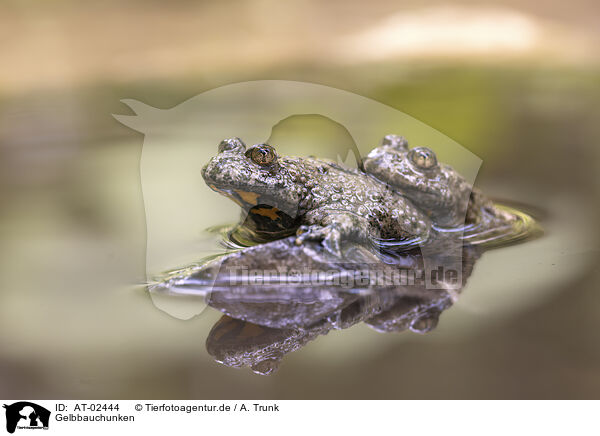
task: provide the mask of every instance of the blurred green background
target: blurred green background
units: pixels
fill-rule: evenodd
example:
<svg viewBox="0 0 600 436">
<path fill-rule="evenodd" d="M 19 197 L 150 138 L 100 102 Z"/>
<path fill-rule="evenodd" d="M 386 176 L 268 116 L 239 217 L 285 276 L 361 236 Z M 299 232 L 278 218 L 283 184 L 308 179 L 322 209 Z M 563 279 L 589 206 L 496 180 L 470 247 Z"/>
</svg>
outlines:
<svg viewBox="0 0 600 436">
<path fill-rule="evenodd" d="M 600 395 L 600 297 L 597 286 L 600 147 L 600 5 L 592 0 L 524 2 L 511 1 L 459 2 L 247 1 L 201 2 L 29 0 L 6 0 L 0 3 L 0 394 L 4 398 L 595 398 Z M 459 302 L 442 316 L 438 329 L 427 335 L 382 335 L 363 326 L 332 333 L 287 356 L 278 374 L 268 378 L 220 366 L 205 352 L 204 339 L 219 314 L 212 309 L 189 321 L 180 321 L 156 309 L 139 284 L 145 281 L 145 216 L 138 172 L 143 136 L 118 123 L 110 114 L 131 113 L 118 101 L 129 97 L 159 108 L 170 108 L 201 92 L 229 83 L 261 79 L 312 81 L 376 99 L 414 117 L 444 133 L 484 160 L 476 183 L 490 195 L 524 203 L 540 217 L 548 234 L 537 242 L 484 254 Z"/>
</svg>

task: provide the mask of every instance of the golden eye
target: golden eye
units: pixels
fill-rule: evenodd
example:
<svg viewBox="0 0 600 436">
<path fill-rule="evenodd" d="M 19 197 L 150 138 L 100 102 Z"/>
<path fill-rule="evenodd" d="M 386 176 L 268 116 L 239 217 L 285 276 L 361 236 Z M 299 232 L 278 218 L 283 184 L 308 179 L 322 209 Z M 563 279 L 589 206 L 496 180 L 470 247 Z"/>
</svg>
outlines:
<svg viewBox="0 0 600 436">
<path fill-rule="evenodd" d="M 424 147 L 418 147 L 410 150 L 408 154 L 409 158 L 414 165 L 421 169 L 426 170 L 431 169 L 437 166 L 437 159 L 435 153 L 431 149 Z"/>
<path fill-rule="evenodd" d="M 245 150 L 245 145 L 241 139 L 237 137 L 226 139 L 222 141 L 221 141 L 218 147 L 218 152 L 220 153 L 224 151 L 237 150 L 235 149 Z"/>
<path fill-rule="evenodd" d="M 266 144 L 258 144 L 250 149 L 246 152 L 246 156 L 249 156 L 253 162 L 259 165 L 263 166 L 267 166 L 271 164 L 276 160 L 277 156 L 275 150 L 270 145 Z"/>
</svg>

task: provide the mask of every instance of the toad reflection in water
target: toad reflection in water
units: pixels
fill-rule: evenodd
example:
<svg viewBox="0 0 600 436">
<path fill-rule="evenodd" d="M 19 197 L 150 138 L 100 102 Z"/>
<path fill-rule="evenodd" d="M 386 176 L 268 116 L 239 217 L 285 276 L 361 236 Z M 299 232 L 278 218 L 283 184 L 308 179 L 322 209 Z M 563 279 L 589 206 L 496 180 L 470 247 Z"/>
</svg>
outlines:
<svg viewBox="0 0 600 436">
<path fill-rule="evenodd" d="M 178 294 L 193 294 L 208 290 L 208 304 L 226 314 L 213 328 L 207 339 L 207 350 L 217 361 L 232 367 L 250 366 L 256 373 L 269 374 L 277 368 L 283 356 L 332 329 L 344 329 L 362 321 L 381 332 L 413 331 L 424 334 L 436 327 L 440 313 L 451 306 L 471 273 L 476 260 L 486 248 L 524 240 L 537 233 L 538 227 L 528 215 L 510 208 L 494 204 L 449 166 L 438 163 L 434 151 L 421 147 L 410 149 L 403 137 L 389 135 L 354 169 L 316 158 L 280 157 L 271 145 L 259 144 L 249 148 L 238 138 L 221 141 L 217 154 L 201 171 L 205 181 L 214 190 L 231 198 L 243 208 L 243 221 L 232 229 L 224 229 L 228 246 L 237 250 L 170 276 L 151 287 L 151 291 Z"/>
</svg>

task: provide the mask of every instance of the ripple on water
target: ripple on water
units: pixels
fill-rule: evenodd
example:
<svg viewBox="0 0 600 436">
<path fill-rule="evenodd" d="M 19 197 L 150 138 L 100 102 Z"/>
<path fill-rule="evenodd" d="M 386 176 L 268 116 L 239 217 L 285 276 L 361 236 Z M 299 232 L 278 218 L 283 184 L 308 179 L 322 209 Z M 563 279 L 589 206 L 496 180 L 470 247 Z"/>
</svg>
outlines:
<svg viewBox="0 0 600 436">
<path fill-rule="evenodd" d="M 478 245 L 485 249 L 498 248 L 524 242 L 539 237 L 544 233 L 538 221 L 528 214 L 520 210 L 510 206 L 502 204 L 495 204 L 496 207 L 502 211 L 513 215 L 517 218 L 508 224 L 490 229 L 482 229 L 480 225 L 466 226 L 463 239 L 466 244 L 473 245 Z"/>
</svg>

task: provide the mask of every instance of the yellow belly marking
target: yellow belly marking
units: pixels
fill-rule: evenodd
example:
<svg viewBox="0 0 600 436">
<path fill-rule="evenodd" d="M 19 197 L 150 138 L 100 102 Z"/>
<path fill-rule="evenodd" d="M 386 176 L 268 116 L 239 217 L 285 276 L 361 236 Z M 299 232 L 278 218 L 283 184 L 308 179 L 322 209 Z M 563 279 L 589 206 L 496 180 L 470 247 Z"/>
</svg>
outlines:
<svg viewBox="0 0 600 436">
<path fill-rule="evenodd" d="M 251 192 L 244 191 L 238 190 L 234 190 L 242 199 L 245 202 L 252 205 L 257 205 L 257 200 L 259 196 L 259 194 Z"/>
<path fill-rule="evenodd" d="M 252 209 L 251 212 L 259 215 L 268 217 L 272 220 L 277 220 L 279 217 L 277 213 L 279 209 L 272 207 L 274 208 L 261 208 L 263 207 L 256 209 Z"/>
</svg>

